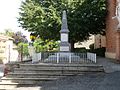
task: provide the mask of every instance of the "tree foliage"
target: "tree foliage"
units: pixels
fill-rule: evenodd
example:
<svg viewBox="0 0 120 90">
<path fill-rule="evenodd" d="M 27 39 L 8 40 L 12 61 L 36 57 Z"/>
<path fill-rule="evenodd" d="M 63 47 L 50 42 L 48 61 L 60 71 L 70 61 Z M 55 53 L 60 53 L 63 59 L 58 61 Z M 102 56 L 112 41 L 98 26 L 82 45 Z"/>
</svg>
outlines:
<svg viewBox="0 0 120 90">
<path fill-rule="evenodd" d="M 10 29 L 5 29 L 5 33 L 2 33 L 2 34 L 10 37 L 14 39 L 14 41 L 13 41 L 16 45 L 22 42 L 25 43 L 27 43 L 29 41 L 27 40 L 25 35 L 22 35 L 24 34 L 20 31 L 15 32 Z"/>
<path fill-rule="evenodd" d="M 22 27 L 26 30 L 33 32 L 40 36 L 43 39 L 59 40 L 60 34 L 59 36 L 59 32 L 61 28 L 61 19 L 62 11 L 65 10 L 67 11 L 68 27 L 70 31 L 69 39 L 70 41 L 68 42 L 76 43 L 74 42 L 82 41 L 88 38 L 91 34 L 95 34 L 103 32 L 105 28 L 105 18 L 106 10 L 105 1 L 107 0 L 25 0 L 22 4 L 20 8 L 21 11 L 19 12 L 20 16 L 19 18 L 18 16 L 18 20 L 21 26 Z"/>
<path fill-rule="evenodd" d="M 58 48 L 59 45 L 59 42 L 58 41 L 48 40 L 42 40 L 41 38 L 37 38 L 33 44 L 34 47 L 36 52 L 49 51 L 58 51 L 59 46 Z"/>
<path fill-rule="evenodd" d="M 22 42 L 23 43 L 27 43 L 28 41 L 25 35 L 23 35 L 23 33 L 19 31 L 15 32 L 12 36 L 12 38 L 16 39 L 14 41 L 15 44 L 18 44 Z"/>
<path fill-rule="evenodd" d="M 24 56 L 28 56 L 29 55 L 28 46 L 30 46 L 26 43 L 24 43 L 20 42 L 18 45 L 18 52 L 22 54 Z"/>
</svg>

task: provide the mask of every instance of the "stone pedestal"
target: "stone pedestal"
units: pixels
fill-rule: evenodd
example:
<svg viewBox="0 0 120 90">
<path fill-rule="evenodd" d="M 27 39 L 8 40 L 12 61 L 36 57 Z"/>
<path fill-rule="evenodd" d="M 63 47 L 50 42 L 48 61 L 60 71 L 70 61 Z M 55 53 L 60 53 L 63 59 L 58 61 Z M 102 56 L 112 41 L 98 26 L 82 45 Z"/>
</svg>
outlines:
<svg viewBox="0 0 120 90">
<path fill-rule="evenodd" d="M 61 42 L 60 45 L 60 52 L 69 52 L 70 50 L 70 44 L 67 42 Z"/>
<path fill-rule="evenodd" d="M 120 28 L 118 31 L 117 29 L 116 36 L 116 57 L 117 61 L 119 61 L 120 63 Z"/>
<path fill-rule="evenodd" d="M 68 40 L 69 34 L 68 35 L 69 32 L 67 22 L 67 18 L 66 11 L 63 11 L 62 22 L 62 24 L 60 32 L 61 39 L 60 46 L 60 52 L 69 52 L 70 50 L 70 45 L 68 41 L 70 40 Z"/>
</svg>

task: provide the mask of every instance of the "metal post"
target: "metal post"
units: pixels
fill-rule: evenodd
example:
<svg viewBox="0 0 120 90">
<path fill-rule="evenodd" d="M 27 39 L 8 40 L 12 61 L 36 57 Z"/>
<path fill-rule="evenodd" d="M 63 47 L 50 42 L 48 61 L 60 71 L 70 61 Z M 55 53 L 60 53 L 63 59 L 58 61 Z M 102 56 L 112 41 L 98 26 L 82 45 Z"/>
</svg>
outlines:
<svg viewBox="0 0 120 90">
<path fill-rule="evenodd" d="M 96 53 L 95 56 L 95 64 L 97 62 L 96 59 Z"/>
<path fill-rule="evenodd" d="M 21 45 L 21 63 L 23 60 L 23 45 Z"/>
<path fill-rule="evenodd" d="M 71 52 L 69 58 L 69 63 L 71 63 Z"/>
<path fill-rule="evenodd" d="M 59 53 L 57 53 L 57 63 L 59 63 Z"/>
<path fill-rule="evenodd" d="M 10 62 L 10 44 L 8 48 L 9 52 L 8 57 L 8 62 Z"/>
</svg>

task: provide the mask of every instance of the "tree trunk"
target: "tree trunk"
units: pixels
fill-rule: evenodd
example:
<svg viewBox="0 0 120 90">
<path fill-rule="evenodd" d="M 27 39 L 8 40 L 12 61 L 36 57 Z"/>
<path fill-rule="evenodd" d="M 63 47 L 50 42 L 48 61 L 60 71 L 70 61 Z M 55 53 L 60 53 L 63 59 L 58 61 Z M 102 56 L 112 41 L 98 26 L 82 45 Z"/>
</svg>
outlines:
<svg viewBox="0 0 120 90">
<path fill-rule="evenodd" d="M 74 52 L 74 46 L 75 42 L 73 41 L 71 41 L 71 52 Z"/>
</svg>

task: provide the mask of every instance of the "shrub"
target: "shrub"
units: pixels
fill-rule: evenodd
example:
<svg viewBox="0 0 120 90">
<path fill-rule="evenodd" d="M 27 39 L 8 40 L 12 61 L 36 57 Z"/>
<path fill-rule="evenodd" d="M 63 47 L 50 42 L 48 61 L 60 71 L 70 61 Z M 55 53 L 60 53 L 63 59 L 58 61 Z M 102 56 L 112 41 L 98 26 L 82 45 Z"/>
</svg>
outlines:
<svg viewBox="0 0 120 90">
<path fill-rule="evenodd" d="M 83 48 L 74 48 L 74 50 L 75 52 L 86 53 L 87 51 L 85 47 L 81 47 Z"/>
<path fill-rule="evenodd" d="M 105 57 L 105 53 L 106 49 L 105 47 L 101 47 L 103 48 L 91 49 L 89 51 L 97 54 L 97 56 Z"/>
</svg>

